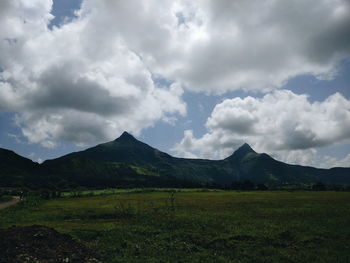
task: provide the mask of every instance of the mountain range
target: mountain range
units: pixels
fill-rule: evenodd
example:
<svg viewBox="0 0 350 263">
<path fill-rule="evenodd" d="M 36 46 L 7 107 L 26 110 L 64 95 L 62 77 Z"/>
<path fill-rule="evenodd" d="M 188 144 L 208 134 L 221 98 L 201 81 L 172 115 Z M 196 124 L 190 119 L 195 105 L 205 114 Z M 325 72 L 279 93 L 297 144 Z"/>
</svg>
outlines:
<svg viewBox="0 0 350 263">
<path fill-rule="evenodd" d="M 302 184 L 309 184 L 319 182 L 327 184 L 350 184 L 350 168 L 341 168 L 321 169 L 297 165 L 292 165 L 281 162 L 274 159 L 266 153 L 256 153 L 248 144 L 244 144 L 230 156 L 222 160 L 212 160 L 177 158 L 156 149 L 138 140 L 125 131 L 120 137 L 113 141 L 101 144 L 83 151 L 71 153 L 55 159 L 45 161 L 41 165 L 5 149 L 0 149 L 0 187 L 39 187 L 62 188 L 82 186 L 87 187 L 184 187 L 188 186 L 229 185 L 233 182 L 249 180 L 255 183 L 261 183 L 269 185 Z"/>
</svg>

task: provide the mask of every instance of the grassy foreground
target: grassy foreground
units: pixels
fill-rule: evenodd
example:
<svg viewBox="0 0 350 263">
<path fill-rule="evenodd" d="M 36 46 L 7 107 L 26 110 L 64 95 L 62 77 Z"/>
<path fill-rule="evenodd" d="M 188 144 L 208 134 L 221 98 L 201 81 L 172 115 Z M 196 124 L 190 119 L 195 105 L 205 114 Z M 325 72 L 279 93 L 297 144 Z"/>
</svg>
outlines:
<svg viewBox="0 0 350 263">
<path fill-rule="evenodd" d="M 350 192 L 269 192 L 245 192 L 225 191 L 211 192 L 185 191 L 176 193 L 166 192 L 126 192 L 103 196 L 96 196 L 50 200 L 31 207 L 17 205 L 0 211 L 0 228 L 5 228 L 14 224 L 19 225 L 40 224 L 55 228 L 61 232 L 68 233 L 91 248 L 101 251 L 105 258 L 104 262 L 350 262 Z"/>
</svg>

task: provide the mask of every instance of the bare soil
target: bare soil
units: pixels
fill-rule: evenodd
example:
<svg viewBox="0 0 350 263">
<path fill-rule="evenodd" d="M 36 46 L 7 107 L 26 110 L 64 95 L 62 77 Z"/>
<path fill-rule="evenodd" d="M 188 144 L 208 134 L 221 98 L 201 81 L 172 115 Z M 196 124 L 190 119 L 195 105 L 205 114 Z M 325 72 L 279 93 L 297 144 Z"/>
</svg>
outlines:
<svg viewBox="0 0 350 263">
<path fill-rule="evenodd" d="M 86 263 L 101 262 L 97 259 L 99 258 L 98 253 L 73 240 L 71 236 L 57 232 L 55 229 L 37 225 L 31 225 L 33 226 L 19 227 L 14 226 L 0 231 L 0 263 L 22 263 L 26 262 L 47 263 L 69 262 L 70 263 Z"/>
</svg>

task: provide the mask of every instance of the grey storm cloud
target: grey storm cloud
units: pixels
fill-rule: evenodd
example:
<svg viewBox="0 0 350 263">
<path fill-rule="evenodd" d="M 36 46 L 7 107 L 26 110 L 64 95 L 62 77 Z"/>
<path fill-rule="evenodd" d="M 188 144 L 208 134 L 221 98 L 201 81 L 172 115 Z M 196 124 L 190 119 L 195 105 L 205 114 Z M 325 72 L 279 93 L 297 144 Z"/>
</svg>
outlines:
<svg viewBox="0 0 350 263">
<path fill-rule="evenodd" d="M 77 111 L 94 113 L 103 116 L 127 114 L 138 101 L 138 98 L 132 98 L 132 96 L 112 96 L 109 91 L 103 88 L 100 84 L 86 78 L 85 77 L 77 78 L 72 74 L 77 71 L 67 65 L 63 67 L 55 67 L 47 69 L 40 77 L 37 82 L 42 88 L 40 92 L 33 92 L 28 100 L 30 108 L 34 108 L 46 110 L 47 109 L 51 110 L 60 108 L 73 109 Z"/>
</svg>

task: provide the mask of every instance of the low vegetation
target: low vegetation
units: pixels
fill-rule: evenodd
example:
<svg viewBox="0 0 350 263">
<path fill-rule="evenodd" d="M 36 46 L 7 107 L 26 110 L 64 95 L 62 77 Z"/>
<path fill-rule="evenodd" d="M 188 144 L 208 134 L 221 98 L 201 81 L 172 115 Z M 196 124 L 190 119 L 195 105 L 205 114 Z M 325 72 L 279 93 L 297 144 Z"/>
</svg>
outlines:
<svg viewBox="0 0 350 263">
<path fill-rule="evenodd" d="M 350 262 L 350 224 L 350 192 L 298 191 L 231 191 L 194 189 L 190 190 L 170 189 L 163 191 L 155 189 L 137 189 L 117 191 L 112 192 L 106 193 L 99 192 L 80 197 L 64 194 L 69 197 L 49 200 L 38 200 L 38 196 L 33 196 L 19 205 L 0 211 L 0 228 L 5 229 L 15 224 L 21 226 L 37 224 L 55 228 L 57 231 L 71 235 L 76 240 L 101 254 L 104 262 Z"/>
<path fill-rule="evenodd" d="M 12 200 L 12 196 L 8 195 L 1 195 L 0 193 L 0 202 L 7 202 L 11 200 Z"/>
</svg>

